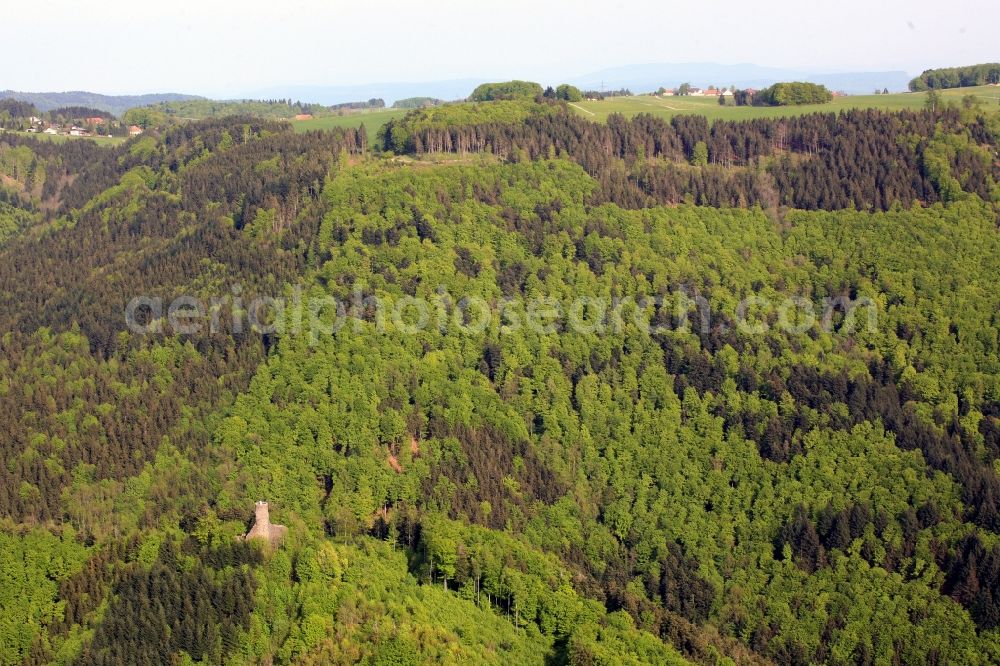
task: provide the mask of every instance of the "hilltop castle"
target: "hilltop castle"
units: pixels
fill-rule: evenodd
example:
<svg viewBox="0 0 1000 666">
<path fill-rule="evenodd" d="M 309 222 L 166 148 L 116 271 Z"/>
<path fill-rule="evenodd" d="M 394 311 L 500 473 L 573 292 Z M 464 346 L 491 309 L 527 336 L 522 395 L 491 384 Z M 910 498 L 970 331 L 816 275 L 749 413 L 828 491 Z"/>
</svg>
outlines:
<svg viewBox="0 0 1000 666">
<path fill-rule="evenodd" d="M 271 523 L 269 517 L 269 507 L 267 501 L 256 501 L 255 508 L 255 520 L 254 524 L 244 537 L 244 540 L 257 539 L 262 539 L 267 540 L 270 544 L 275 545 L 284 537 L 288 530 L 286 526 Z"/>
</svg>

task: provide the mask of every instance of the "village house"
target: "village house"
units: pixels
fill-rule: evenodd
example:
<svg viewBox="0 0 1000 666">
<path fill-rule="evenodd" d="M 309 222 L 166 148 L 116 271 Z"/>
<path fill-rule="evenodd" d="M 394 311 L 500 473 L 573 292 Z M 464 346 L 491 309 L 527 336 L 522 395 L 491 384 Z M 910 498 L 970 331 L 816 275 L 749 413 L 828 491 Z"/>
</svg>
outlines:
<svg viewBox="0 0 1000 666">
<path fill-rule="evenodd" d="M 130 138 L 131 137 L 137 136 L 143 133 L 143 129 L 136 125 L 131 125 L 128 129 Z"/>
<path fill-rule="evenodd" d="M 106 121 L 106 119 L 101 117 L 91 117 L 84 120 L 85 124 L 95 126 L 104 124 Z"/>
<path fill-rule="evenodd" d="M 298 114 L 294 116 L 294 120 L 299 121 L 310 120 L 314 119 L 312 114 Z"/>
<path fill-rule="evenodd" d="M 675 90 L 673 89 L 666 89 L 660 94 L 663 96 L 675 96 L 676 94 Z"/>
</svg>

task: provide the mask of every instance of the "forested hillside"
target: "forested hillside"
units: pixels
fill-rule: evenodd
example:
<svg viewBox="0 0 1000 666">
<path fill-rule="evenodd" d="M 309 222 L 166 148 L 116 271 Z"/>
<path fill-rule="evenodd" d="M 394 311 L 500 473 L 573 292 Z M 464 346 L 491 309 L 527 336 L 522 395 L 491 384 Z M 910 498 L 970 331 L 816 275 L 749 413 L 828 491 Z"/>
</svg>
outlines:
<svg viewBox="0 0 1000 666">
<path fill-rule="evenodd" d="M 178 102 L 202 99 L 198 96 L 174 93 L 135 95 L 105 95 L 97 93 L 82 91 L 58 92 L 30 92 L 6 90 L 0 92 L 0 98 L 13 98 L 33 104 L 41 111 L 46 112 L 57 108 L 69 106 L 83 106 L 97 108 L 119 116 L 130 108 L 164 102 Z"/>
<path fill-rule="evenodd" d="M 368 110 L 377 110 L 386 107 L 383 99 L 374 98 L 364 101 L 352 102 L 330 105 L 323 105 L 286 99 L 278 100 L 211 100 L 195 98 L 191 99 L 164 101 L 132 109 L 133 114 L 140 113 L 154 113 L 167 120 L 198 120 L 239 115 L 252 116 L 269 120 L 292 119 L 299 115 L 326 116 Z"/>
<path fill-rule="evenodd" d="M 929 69 L 923 72 L 909 83 L 910 91 L 919 91 L 931 89 L 944 89 L 971 86 L 994 85 L 1000 84 L 1000 63 L 986 63 L 975 65 L 960 67 Z"/>
<path fill-rule="evenodd" d="M 703 118 L 582 120 L 560 104 L 507 100 L 417 109 L 370 139 L 363 130 L 294 133 L 288 123 L 231 117 L 178 125 L 111 148 L 0 136 L 0 664 L 270 663 L 804 664 L 995 663 L 1000 659 L 1000 168 L 998 119 L 969 106 L 900 113 L 866 111 L 709 125 Z M 272 521 L 289 529 L 281 541 L 244 541 L 258 499 L 269 501 Z M 167 306 L 180 296 L 203 305 L 199 326 L 183 329 Z M 264 326 L 244 325 L 257 297 L 268 297 Z M 125 316 L 137 296 L 152 304 L 138 325 Z"/>
</svg>

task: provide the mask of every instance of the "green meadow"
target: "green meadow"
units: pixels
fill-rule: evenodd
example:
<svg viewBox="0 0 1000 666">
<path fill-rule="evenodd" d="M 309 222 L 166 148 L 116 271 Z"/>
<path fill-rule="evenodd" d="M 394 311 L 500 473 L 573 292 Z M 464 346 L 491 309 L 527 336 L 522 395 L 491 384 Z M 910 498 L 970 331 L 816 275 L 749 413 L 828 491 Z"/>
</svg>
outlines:
<svg viewBox="0 0 1000 666">
<path fill-rule="evenodd" d="M 722 119 L 731 120 L 793 116 L 816 112 L 833 112 L 861 108 L 879 108 L 889 110 L 918 109 L 923 107 L 927 93 L 899 93 L 883 95 L 856 95 L 837 97 L 825 104 L 780 107 L 720 106 L 716 97 L 663 97 L 646 95 L 627 97 L 610 98 L 599 101 L 582 101 L 569 106 L 584 117 L 603 122 L 613 113 L 619 113 L 629 117 L 645 112 L 668 119 L 679 114 L 698 114 L 706 116 L 710 120 Z M 975 95 L 986 108 L 1000 108 L 1000 88 L 993 86 L 951 89 L 941 91 L 943 98 L 958 101 L 967 94 Z"/>
<path fill-rule="evenodd" d="M 390 120 L 397 119 L 403 117 L 407 111 L 406 109 L 383 109 L 385 110 L 356 112 L 339 116 L 326 116 L 303 121 L 291 121 L 296 132 L 302 132 L 317 130 L 327 130 L 337 128 L 356 128 L 363 125 L 370 137 L 374 137 L 379 128 Z"/>
<path fill-rule="evenodd" d="M 588 119 L 603 122 L 614 112 L 630 117 L 644 112 L 668 119 L 679 114 L 692 113 L 706 116 L 710 121 L 718 119 L 735 120 L 794 116 L 817 112 L 836 112 L 858 108 L 879 108 L 887 110 L 920 109 L 925 104 L 926 92 L 914 93 L 898 93 L 883 95 L 856 95 L 837 97 L 827 104 L 786 107 L 752 107 L 720 106 L 716 97 L 663 97 L 644 95 L 614 98 L 598 101 L 583 101 L 569 105 L 573 111 Z M 296 132 L 364 126 L 371 138 L 387 121 L 404 117 L 406 109 L 385 109 L 383 110 L 358 112 L 337 116 L 320 117 L 305 121 L 292 121 Z M 957 101 L 967 94 L 975 95 L 985 108 L 1000 109 L 1000 87 L 984 86 L 980 87 L 941 90 L 942 97 L 950 101 Z"/>
</svg>

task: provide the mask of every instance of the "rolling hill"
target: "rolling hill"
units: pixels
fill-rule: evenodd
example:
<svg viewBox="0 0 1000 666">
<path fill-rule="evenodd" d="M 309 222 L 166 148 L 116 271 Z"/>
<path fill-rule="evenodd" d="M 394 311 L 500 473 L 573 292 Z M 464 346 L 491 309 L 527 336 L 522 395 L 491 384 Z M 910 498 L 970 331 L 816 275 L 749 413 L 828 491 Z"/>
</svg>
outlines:
<svg viewBox="0 0 1000 666">
<path fill-rule="evenodd" d="M 11 98 L 32 103 L 42 112 L 66 106 L 82 106 L 109 112 L 119 116 L 130 108 L 163 102 L 205 99 L 199 96 L 176 93 L 159 93 L 135 95 L 108 95 L 84 91 L 52 92 L 29 92 L 9 90 L 2 90 L 0 94 L 0 99 Z"/>
<path fill-rule="evenodd" d="M 910 76 L 904 71 L 849 72 L 816 72 L 791 68 L 768 67 L 752 64 L 684 63 L 660 63 L 621 66 L 605 69 L 570 79 L 569 82 L 583 89 L 595 90 L 628 88 L 637 93 L 655 90 L 661 86 L 674 87 L 686 81 L 705 88 L 710 85 L 763 88 L 780 81 L 808 81 L 825 85 L 832 90 L 840 90 L 852 94 L 868 93 L 875 89 L 887 88 L 891 91 L 906 91 Z"/>
</svg>

